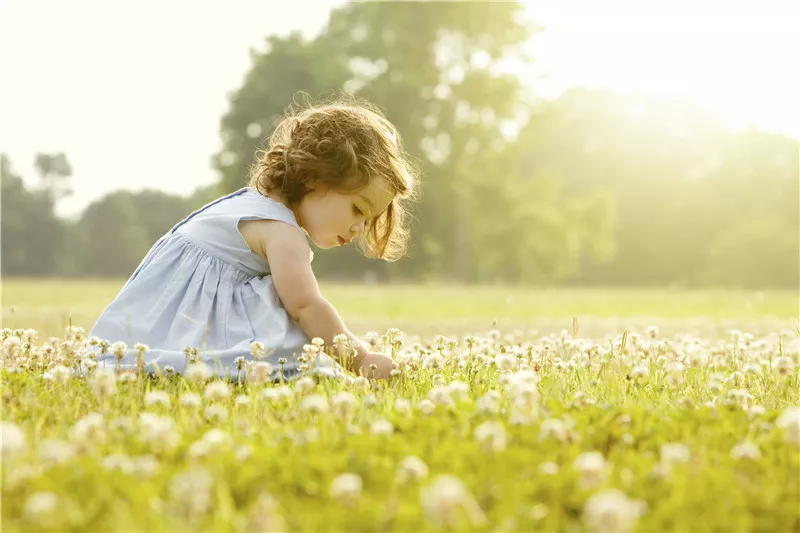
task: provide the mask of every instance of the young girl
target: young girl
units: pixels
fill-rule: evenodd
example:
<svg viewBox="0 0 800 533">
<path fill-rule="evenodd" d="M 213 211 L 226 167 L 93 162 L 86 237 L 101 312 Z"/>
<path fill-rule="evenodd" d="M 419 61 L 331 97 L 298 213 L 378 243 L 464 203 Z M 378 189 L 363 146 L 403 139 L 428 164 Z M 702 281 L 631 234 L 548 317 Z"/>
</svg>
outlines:
<svg viewBox="0 0 800 533">
<path fill-rule="evenodd" d="M 170 366 L 177 372 L 185 371 L 191 359 L 199 357 L 220 376 L 236 376 L 244 360 L 261 359 L 271 364 L 273 379 L 294 379 L 301 374 L 303 363 L 316 375 L 346 377 L 345 369 L 376 378 L 387 378 L 396 364 L 385 354 L 374 353 L 348 330 L 335 309 L 321 294 L 310 264 L 313 256 L 307 240 L 324 249 L 348 244 L 355 240 L 366 256 L 393 261 L 405 251 L 404 202 L 412 196 L 416 179 L 401 150 L 398 132 L 379 112 L 367 104 L 337 103 L 312 108 L 285 117 L 271 136 L 267 152 L 260 152 L 249 186 L 214 201 L 184 219 L 154 245 L 117 296 L 100 317 L 89 335 L 118 344 L 100 355 L 101 364 L 130 368 L 145 364 L 148 371 Z M 311 365 L 300 356 L 311 338 L 321 338 L 328 347 L 341 340 L 345 335 L 354 357 L 345 363 L 321 353 Z"/>
</svg>

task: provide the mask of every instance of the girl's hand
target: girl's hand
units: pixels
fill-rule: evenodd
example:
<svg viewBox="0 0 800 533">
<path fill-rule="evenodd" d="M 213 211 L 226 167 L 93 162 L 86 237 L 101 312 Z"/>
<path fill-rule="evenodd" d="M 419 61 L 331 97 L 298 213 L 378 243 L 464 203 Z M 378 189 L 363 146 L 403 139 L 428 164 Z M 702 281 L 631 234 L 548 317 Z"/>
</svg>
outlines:
<svg viewBox="0 0 800 533">
<path fill-rule="evenodd" d="M 397 363 L 390 357 L 386 354 L 375 352 L 370 352 L 365 355 L 355 363 L 355 374 L 362 375 L 370 379 L 382 379 L 389 380 L 391 371 L 398 367 Z"/>
</svg>

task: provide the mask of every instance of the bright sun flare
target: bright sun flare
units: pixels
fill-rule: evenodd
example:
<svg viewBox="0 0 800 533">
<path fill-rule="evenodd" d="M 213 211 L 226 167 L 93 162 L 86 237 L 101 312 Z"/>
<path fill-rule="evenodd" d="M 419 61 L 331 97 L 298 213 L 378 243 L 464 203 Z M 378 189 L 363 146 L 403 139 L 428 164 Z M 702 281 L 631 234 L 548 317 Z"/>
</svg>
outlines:
<svg viewBox="0 0 800 533">
<path fill-rule="evenodd" d="M 788 2 L 751 3 L 747 10 L 720 6 L 712 1 L 695 4 L 673 2 L 668 4 L 648 3 L 644 6 L 625 0 L 613 0 L 596 7 L 587 2 L 567 2 L 558 7 L 544 6 L 538 2 L 530 2 L 528 13 L 544 30 L 529 45 L 538 65 L 537 73 L 550 73 L 550 80 L 544 82 L 544 89 L 554 94 L 571 85 L 602 86 L 621 91 L 643 91 L 686 95 L 702 107 L 720 116 L 729 126 L 739 128 L 752 122 L 760 128 L 800 137 L 800 107 L 796 101 L 800 90 L 800 78 L 790 66 L 791 50 L 800 49 L 800 39 L 794 28 L 800 8 Z"/>
</svg>

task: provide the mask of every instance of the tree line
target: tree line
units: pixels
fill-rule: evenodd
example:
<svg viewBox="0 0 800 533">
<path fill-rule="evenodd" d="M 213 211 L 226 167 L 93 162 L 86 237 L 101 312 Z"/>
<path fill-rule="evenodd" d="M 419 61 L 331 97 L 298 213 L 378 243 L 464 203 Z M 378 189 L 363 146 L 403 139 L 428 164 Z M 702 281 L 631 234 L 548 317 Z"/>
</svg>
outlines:
<svg viewBox="0 0 800 533">
<path fill-rule="evenodd" d="M 646 94 L 620 94 L 600 89 L 574 88 L 552 101 L 537 98 L 536 87 L 525 85 L 517 74 L 534 62 L 522 46 L 536 31 L 516 3 L 350 3 L 334 10 L 326 28 L 313 40 L 298 35 L 266 38 L 264 49 L 251 51 L 251 66 L 240 87 L 229 96 L 229 107 L 219 124 L 224 147 L 212 158 L 220 176 L 218 185 L 181 197 L 154 191 L 113 193 L 92 203 L 76 222 L 56 218 L 52 207 L 68 189 L 69 166 L 65 154 L 38 154 L 39 188 L 27 188 L 5 156 L 2 169 L 2 275 L 128 276 L 155 240 L 182 217 L 216 196 L 244 186 L 255 155 L 290 102 L 307 95 L 315 100 L 346 91 L 381 105 L 403 136 L 404 146 L 422 171 L 422 197 L 413 214 L 410 256 L 391 265 L 363 259 L 353 250 L 341 249 L 315 255 L 318 276 L 339 279 L 444 280 L 554 284 L 798 287 L 800 235 L 797 140 L 752 128 L 730 132 L 719 118 L 682 99 Z"/>
</svg>

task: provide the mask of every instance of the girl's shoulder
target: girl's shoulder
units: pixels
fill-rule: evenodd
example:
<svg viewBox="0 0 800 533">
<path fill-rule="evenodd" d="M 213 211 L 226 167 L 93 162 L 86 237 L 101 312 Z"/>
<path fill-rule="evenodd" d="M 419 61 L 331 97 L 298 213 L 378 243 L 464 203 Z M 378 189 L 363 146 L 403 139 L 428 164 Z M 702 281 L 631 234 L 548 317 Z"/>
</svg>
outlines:
<svg viewBox="0 0 800 533">
<path fill-rule="evenodd" d="M 283 220 L 297 226 L 294 212 L 283 204 L 263 195 L 251 187 L 245 187 L 233 193 L 221 197 L 199 210 L 205 212 L 207 216 L 221 216 L 228 215 L 245 220 L 270 219 Z"/>
</svg>

